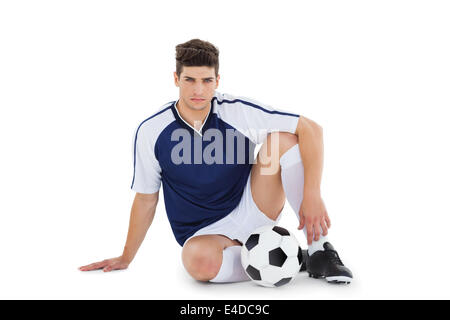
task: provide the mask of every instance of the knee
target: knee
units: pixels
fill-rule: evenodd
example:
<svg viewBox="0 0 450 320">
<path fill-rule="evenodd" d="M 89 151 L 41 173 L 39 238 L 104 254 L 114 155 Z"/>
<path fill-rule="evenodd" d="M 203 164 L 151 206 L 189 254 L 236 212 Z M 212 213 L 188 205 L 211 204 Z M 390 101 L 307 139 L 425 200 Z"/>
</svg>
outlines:
<svg viewBox="0 0 450 320">
<path fill-rule="evenodd" d="M 281 156 L 288 150 L 295 145 L 298 144 L 298 139 L 297 135 L 287 132 L 272 132 L 274 133 L 270 133 L 267 137 L 267 144 L 271 146 L 271 148 L 277 147 L 273 144 L 278 144 L 279 156 Z"/>
<path fill-rule="evenodd" d="M 208 281 L 214 278 L 218 273 L 220 269 L 221 265 L 221 257 L 218 253 L 214 248 L 209 248 L 197 243 L 193 242 L 189 243 L 183 248 L 182 254 L 182 258 L 184 266 L 190 275 L 195 279 L 201 281 Z"/>
<path fill-rule="evenodd" d="M 297 135 L 291 133 L 283 132 L 280 135 L 280 156 L 281 156 L 293 146 L 298 144 L 298 139 Z"/>
</svg>

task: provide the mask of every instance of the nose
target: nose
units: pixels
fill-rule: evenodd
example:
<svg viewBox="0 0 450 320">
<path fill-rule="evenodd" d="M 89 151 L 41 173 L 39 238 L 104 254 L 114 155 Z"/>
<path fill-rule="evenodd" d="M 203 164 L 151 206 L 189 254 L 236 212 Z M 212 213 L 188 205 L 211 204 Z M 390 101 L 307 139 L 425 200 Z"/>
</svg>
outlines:
<svg viewBox="0 0 450 320">
<path fill-rule="evenodd" d="M 200 81 L 200 83 L 196 83 L 194 86 L 194 95 L 200 97 L 202 95 L 203 89 L 203 85 Z"/>
</svg>

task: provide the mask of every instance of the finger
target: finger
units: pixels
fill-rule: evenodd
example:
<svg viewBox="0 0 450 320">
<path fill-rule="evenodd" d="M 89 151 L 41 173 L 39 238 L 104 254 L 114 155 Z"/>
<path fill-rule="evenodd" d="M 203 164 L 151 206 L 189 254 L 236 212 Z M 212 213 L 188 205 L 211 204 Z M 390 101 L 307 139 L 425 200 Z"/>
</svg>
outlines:
<svg viewBox="0 0 450 320">
<path fill-rule="evenodd" d="M 328 228 L 327 228 L 325 219 L 323 219 L 321 223 L 322 233 L 323 236 L 326 236 L 328 233 Z"/>
<path fill-rule="evenodd" d="M 311 245 L 312 244 L 313 236 L 313 227 L 311 223 L 307 223 L 306 225 L 307 231 L 307 241 L 308 245 Z"/>
<path fill-rule="evenodd" d="M 83 266 L 79 268 L 82 271 L 89 271 L 95 269 L 97 265 L 97 263 L 92 263 L 94 264 L 88 264 L 90 265 Z"/>
<path fill-rule="evenodd" d="M 92 264 L 85 266 L 81 267 L 80 270 L 83 271 L 89 271 L 103 268 L 107 263 L 107 261 L 102 261 L 100 262 L 92 263 Z"/>
<path fill-rule="evenodd" d="M 303 216 L 301 216 L 300 219 L 300 224 L 298 228 L 300 230 L 302 230 L 304 228 L 305 224 L 305 220 Z"/>
<path fill-rule="evenodd" d="M 331 226 L 331 222 L 329 217 L 328 216 L 327 214 L 325 217 L 325 218 L 328 228 L 332 227 Z"/>
<path fill-rule="evenodd" d="M 314 240 L 317 241 L 320 239 L 321 232 L 320 227 L 320 225 L 317 221 L 314 225 Z"/>
<path fill-rule="evenodd" d="M 302 230 L 305 225 L 305 219 L 303 215 L 303 212 L 301 211 L 299 212 L 300 224 L 298 228 L 300 230 Z"/>
</svg>

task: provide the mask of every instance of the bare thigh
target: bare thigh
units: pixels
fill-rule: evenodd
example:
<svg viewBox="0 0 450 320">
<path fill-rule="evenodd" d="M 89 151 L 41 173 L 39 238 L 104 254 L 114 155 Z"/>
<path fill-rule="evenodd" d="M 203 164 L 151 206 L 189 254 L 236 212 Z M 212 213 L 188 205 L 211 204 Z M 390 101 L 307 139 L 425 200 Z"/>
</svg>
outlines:
<svg viewBox="0 0 450 320">
<path fill-rule="evenodd" d="M 182 252 L 182 259 L 184 267 L 193 278 L 200 281 L 207 281 L 213 279 L 219 271 L 222 264 L 223 250 L 228 247 L 242 244 L 239 241 L 230 239 L 223 235 L 200 235 L 190 239 L 184 244 Z"/>
</svg>

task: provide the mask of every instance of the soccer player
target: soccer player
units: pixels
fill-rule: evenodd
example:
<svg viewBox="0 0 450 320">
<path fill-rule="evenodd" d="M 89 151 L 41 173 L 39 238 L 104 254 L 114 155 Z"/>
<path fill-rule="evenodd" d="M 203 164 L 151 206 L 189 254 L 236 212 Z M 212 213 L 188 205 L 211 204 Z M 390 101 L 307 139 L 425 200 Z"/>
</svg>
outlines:
<svg viewBox="0 0 450 320">
<path fill-rule="evenodd" d="M 149 117 L 140 123 L 135 132 L 133 148 L 133 177 L 131 187 L 136 193 L 132 207 L 127 239 L 122 256 L 80 267 L 82 271 L 101 269 L 106 272 L 128 267 L 142 242 L 154 216 L 159 197 L 159 191 L 162 184 L 167 215 L 176 240 L 182 247 L 182 262 L 189 274 L 198 281 L 229 282 L 249 280 L 240 262 L 240 252 L 241 246 L 253 230 L 263 225 L 276 225 L 280 218 L 286 199 L 299 220 L 299 229 L 303 229 L 308 243 L 306 270 L 312 278 L 325 278 L 328 282 L 341 283 L 350 283 L 353 277 L 351 271 L 345 267 L 328 239 L 328 233 L 331 223 L 320 192 L 323 158 L 322 128 L 312 120 L 294 113 L 285 112 L 246 97 L 239 97 L 217 92 L 219 81 L 219 51 L 213 44 L 198 39 L 194 39 L 176 46 L 176 69 L 173 80 L 179 89 L 179 99 L 165 104 Z M 255 159 L 255 147 L 260 145 L 260 149 Z"/>
</svg>

